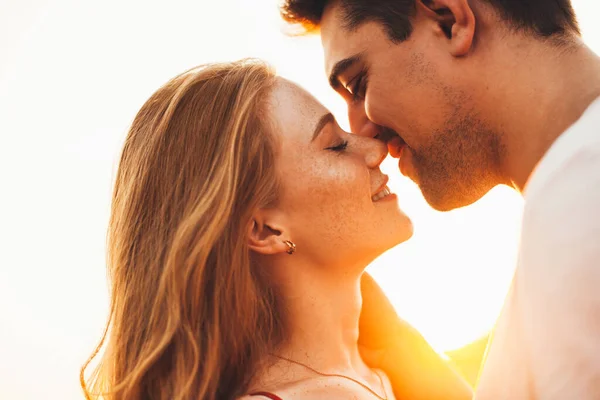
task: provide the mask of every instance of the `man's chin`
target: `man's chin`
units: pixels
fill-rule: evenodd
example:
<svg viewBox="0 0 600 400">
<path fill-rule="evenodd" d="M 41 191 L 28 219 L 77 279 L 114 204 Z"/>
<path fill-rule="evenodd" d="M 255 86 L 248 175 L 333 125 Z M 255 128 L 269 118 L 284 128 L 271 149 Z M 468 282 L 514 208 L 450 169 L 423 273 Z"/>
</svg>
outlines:
<svg viewBox="0 0 600 400">
<path fill-rule="evenodd" d="M 464 193 L 460 193 L 446 189 L 434 188 L 425 184 L 420 184 L 419 187 L 425 200 L 429 205 L 431 207 L 437 211 L 446 212 L 465 207 L 474 203 L 480 199 L 485 194 L 476 194 L 472 193 L 468 195 Z M 445 188 L 457 187 L 455 185 L 449 184 Z"/>
<path fill-rule="evenodd" d="M 445 202 L 431 201 L 430 201 L 426 199 L 426 200 L 430 207 L 431 207 L 435 210 L 441 212 L 448 212 L 462 207 L 464 206 L 452 203 Z"/>
</svg>

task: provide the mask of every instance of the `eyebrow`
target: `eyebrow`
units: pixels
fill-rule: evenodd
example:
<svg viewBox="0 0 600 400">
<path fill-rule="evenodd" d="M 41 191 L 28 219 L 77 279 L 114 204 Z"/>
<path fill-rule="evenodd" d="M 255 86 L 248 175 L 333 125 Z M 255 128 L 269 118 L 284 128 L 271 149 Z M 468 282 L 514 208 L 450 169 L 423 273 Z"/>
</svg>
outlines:
<svg viewBox="0 0 600 400">
<path fill-rule="evenodd" d="M 337 89 L 340 85 L 339 76 L 356 63 L 361 60 L 363 54 L 359 53 L 351 57 L 346 58 L 340 61 L 335 64 L 329 77 L 329 83 L 332 88 Z"/>
<path fill-rule="evenodd" d="M 321 117 L 317 123 L 312 137 L 311 141 L 314 141 L 322 131 L 325 126 L 330 123 L 335 122 L 335 119 L 332 113 L 329 112 Z"/>
</svg>

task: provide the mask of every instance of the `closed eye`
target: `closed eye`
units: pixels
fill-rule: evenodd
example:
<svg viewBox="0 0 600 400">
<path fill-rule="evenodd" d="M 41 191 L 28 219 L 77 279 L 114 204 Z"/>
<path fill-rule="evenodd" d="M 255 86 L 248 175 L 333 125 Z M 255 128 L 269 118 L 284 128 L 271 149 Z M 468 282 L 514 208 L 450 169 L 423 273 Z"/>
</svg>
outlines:
<svg viewBox="0 0 600 400">
<path fill-rule="evenodd" d="M 328 150 L 338 152 L 344 151 L 347 147 L 348 145 L 348 141 L 344 141 L 338 145 L 334 146 L 328 147 L 325 149 Z"/>
</svg>

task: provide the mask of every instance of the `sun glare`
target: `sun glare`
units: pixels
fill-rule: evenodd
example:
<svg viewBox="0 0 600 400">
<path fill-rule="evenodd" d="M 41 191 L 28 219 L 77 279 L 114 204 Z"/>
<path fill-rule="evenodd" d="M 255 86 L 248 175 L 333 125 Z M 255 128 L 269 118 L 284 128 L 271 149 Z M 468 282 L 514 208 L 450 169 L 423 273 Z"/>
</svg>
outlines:
<svg viewBox="0 0 600 400">
<path fill-rule="evenodd" d="M 286 36 L 277 9 L 278 0 L 241 0 L 148 2 L 143 0 L 88 2 L 31 0 L 0 3 L 0 46 L 3 56 L 0 66 L 0 132 L 7 143 L 0 146 L 0 170 L 7 172 L 2 178 L 11 193 L 3 198 L 2 225 L 6 233 L 0 259 L 0 272 L 0 343 L 7 344 L 0 349 L 0 399 L 56 398 L 81 399 L 77 371 L 93 349 L 102 332 L 108 310 L 104 247 L 115 164 L 127 129 L 139 107 L 155 89 L 176 74 L 198 64 L 256 56 L 272 63 L 281 75 L 299 83 L 327 105 L 346 129 L 345 104 L 328 86 L 324 72 L 322 51 L 318 36 L 293 38 Z M 439 352 L 460 347 L 486 334 L 494 324 L 511 280 L 516 257 L 522 201 L 517 193 L 505 187 L 496 188 L 475 205 L 448 213 L 436 213 L 427 206 L 415 185 L 400 176 L 393 159 L 386 160 L 382 168 L 391 178 L 390 187 L 398 196 L 400 205 L 414 222 L 414 238 L 382 255 L 369 269 L 391 299 L 400 316 L 418 328 Z M 597 53 L 600 49 L 600 26 L 595 20 L 600 7 L 594 0 L 574 0 L 585 39 Z"/>
</svg>

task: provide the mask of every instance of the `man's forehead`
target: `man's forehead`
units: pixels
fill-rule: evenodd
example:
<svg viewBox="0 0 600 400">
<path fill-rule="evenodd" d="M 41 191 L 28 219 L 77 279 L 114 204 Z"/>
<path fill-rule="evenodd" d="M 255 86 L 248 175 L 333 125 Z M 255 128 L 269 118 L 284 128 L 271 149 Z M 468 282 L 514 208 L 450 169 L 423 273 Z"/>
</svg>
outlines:
<svg viewBox="0 0 600 400">
<path fill-rule="evenodd" d="M 363 25 L 351 30 L 347 28 L 344 19 L 345 17 L 340 0 L 328 3 L 322 16 L 320 27 L 321 42 L 323 47 L 325 64 L 325 71 L 329 75 L 336 64 L 342 60 L 364 53 L 368 46 L 369 41 L 369 37 L 361 33 Z"/>
<path fill-rule="evenodd" d="M 350 37 L 352 34 L 344 25 L 343 18 L 344 18 L 340 1 L 334 1 L 328 3 L 322 16 L 320 27 L 321 40 L 324 52 L 325 68 L 327 74 L 329 74 L 336 63 L 341 60 L 352 55 L 351 53 L 352 41 Z"/>
</svg>

